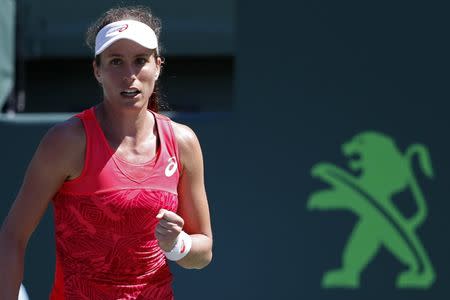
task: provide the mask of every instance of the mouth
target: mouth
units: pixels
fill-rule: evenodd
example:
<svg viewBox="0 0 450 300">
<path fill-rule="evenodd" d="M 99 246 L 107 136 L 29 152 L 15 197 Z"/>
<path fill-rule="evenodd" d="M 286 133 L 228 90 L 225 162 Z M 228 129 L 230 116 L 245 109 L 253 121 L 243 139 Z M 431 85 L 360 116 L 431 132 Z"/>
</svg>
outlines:
<svg viewBox="0 0 450 300">
<path fill-rule="evenodd" d="M 141 91 L 135 88 L 131 88 L 133 89 L 127 89 L 123 91 L 120 93 L 122 96 L 132 98 L 140 94 L 141 92 Z"/>
</svg>

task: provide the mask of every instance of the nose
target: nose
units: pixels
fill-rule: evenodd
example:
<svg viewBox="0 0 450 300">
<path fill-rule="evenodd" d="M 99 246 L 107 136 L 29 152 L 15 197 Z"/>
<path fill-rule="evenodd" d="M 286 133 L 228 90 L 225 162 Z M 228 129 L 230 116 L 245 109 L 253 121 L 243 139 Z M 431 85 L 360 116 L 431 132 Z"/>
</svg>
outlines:
<svg viewBox="0 0 450 300">
<path fill-rule="evenodd" d="M 131 65 L 127 65 L 125 69 L 124 67 L 123 80 L 128 83 L 129 82 L 133 82 L 137 77 L 136 78 L 137 70 Z"/>
</svg>

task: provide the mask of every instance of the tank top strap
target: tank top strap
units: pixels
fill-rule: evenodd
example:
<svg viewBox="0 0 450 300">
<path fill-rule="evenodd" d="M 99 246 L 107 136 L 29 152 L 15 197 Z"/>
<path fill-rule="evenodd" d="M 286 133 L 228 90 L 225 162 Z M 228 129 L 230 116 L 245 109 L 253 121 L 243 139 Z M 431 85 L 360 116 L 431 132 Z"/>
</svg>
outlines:
<svg viewBox="0 0 450 300">
<path fill-rule="evenodd" d="M 86 144 L 84 162 L 82 173 L 75 179 L 65 182 L 61 187 L 60 191 L 74 193 L 85 193 L 94 189 L 92 180 L 91 179 L 92 175 L 98 174 L 99 172 L 104 166 L 111 156 L 109 149 L 104 146 L 101 133 L 96 122 L 94 108 L 94 106 L 75 115 L 75 117 L 79 118 L 83 125 L 86 139 Z"/>
<path fill-rule="evenodd" d="M 85 129 L 86 139 L 86 159 L 91 165 L 99 164 L 103 165 L 105 161 L 109 160 L 112 154 L 106 140 L 95 116 L 95 107 L 92 107 L 81 113 L 81 120 L 83 123 Z"/>
<path fill-rule="evenodd" d="M 158 128 L 158 132 L 160 141 L 161 153 L 164 153 L 168 155 L 169 159 L 176 160 L 177 166 L 178 171 L 181 172 L 181 163 L 179 157 L 179 151 L 178 146 L 172 124 L 172 121 L 167 117 L 158 113 L 152 112 L 155 118 L 156 124 Z"/>
</svg>

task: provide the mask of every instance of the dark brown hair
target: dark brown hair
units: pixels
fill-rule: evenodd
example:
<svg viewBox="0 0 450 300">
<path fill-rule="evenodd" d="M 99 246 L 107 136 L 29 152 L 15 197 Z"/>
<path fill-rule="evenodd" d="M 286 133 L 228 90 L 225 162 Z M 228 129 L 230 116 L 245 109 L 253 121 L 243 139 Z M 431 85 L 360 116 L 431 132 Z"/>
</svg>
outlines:
<svg viewBox="0 0 450 300">
<path fill-rule="evenodd" d="M 151 27 L 155 33 L 158 39 L 158 43 L 159 45 L 159 38 L 161 30 L 161 22 L 159 18 L 153 15 L 149 7 L 141 6 L 128 6 L 126 7 L 118 7 L 112 8 L 107 11 L 94 22 L 88 29 L 86 33 L 86 43 L 94 52 L 95 46 L 95 42 L 96 36 L 101 29 L 108 24 L 118 21 L 128 19 L 139 21 Z M 148 108 L 153 111 L 157 112 L 168 109 L 168 105 L 161 100 L 158 81 L 155 84 L 153 92 L 149 100 Z M 158 53 L 154 51 L 154 58 L 160 57 L 162 62 L 165 62 L 161 54 L 161 46 L 158 45 Z M 100 55 L 96 55 L 95 60 L 96 64 L 100 66 Z"/>
</svg>

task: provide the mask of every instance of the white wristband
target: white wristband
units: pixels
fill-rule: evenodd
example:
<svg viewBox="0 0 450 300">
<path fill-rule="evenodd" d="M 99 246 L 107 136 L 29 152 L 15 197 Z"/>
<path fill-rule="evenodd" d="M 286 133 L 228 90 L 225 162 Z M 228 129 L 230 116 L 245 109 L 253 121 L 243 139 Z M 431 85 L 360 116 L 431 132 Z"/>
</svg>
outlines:
<svg viewBox="0 0 450 300">
<path fill-rule="evenodd" d="M 191 249 L 192 243 L 192 238 L 188 234 L 183 231 L 181 231 L 177 238 L 176 243 L 172 250 L 168 252 L 164 251 L 163 251 L 167 259 L 171 260 L 172 261 L 177 261 L 181 259 L 187 255 Z"/>
</svg>

